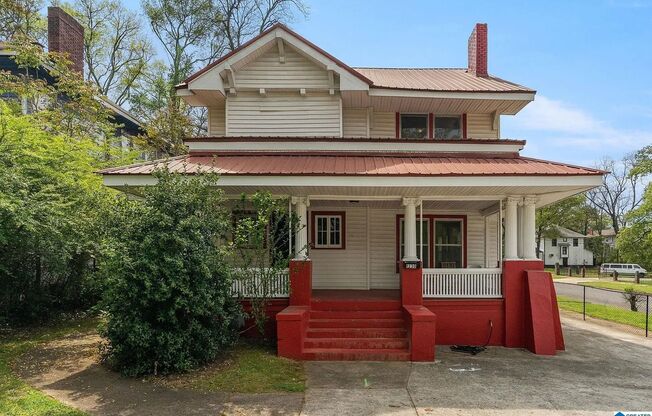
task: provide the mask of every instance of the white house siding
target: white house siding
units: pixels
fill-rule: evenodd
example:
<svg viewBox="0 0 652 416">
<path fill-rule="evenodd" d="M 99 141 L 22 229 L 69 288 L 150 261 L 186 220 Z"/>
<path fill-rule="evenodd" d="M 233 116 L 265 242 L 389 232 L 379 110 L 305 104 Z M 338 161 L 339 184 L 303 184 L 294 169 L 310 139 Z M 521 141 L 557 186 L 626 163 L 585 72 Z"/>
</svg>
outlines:
<svg viewBox="0 0 652 416">
<path fill-rule="evenodd" d="M 467 114 L 467 138 L 476 138 L 480 139 L 485 138 L 498 139 L 500 136 L 499 129 L 493 129 L 493 118 L 492 114 L 485 113 L 487 114 Z"/>
<path fill-rule="evenodd" d="M 276 46 L 235 72 L 235 82 L 237 88 L 269 88 L 292 89 L 329 89 L 329 83 L 328 73 L 325 69 L 319 67 L 287 45 L 284 49 L 285 55 L 285 63 L 280 62 L 278 50 Z"/>
<path fill-rule="evenodd" d="M 372 117 L 373 121 L 370 127 L 370 136 L 374 138 L 395 138 L 396 136 L 395 124 L 396 118 L 396 114 L 393 112 L 374 112 Z"/>
<path fill-rule="evenodd" d="M 208 135 L 211 136 L 220 137 L 225 136 L 225 109 L 224 105 L 218 105 L 214 106 L 208 107 Z"/>
<path fill-rule="evenodd" d="M 367 237 L 366 208 L 361 208 L 331 209 L 327 211 L 346 211 L 346 237 L 344 249 L 311 249 L 310 254 L 313 264 L 313 288 L 318 289 L 367 289 Z"/>
<path fill-rule="evenodd" d="M 487 216 L 485 220 L 485 251 L 486 255 L 485 260 L 485 267 L 493 268 L 498 266 L 499 258 L 499 250 L 498 248 L 500 243 L 498 239 L 500 234 L 499 227 L 499 213 L 494 213 L 494 214 Z"/>
<path fill-rule="evenodd" d="M 368 133 L 367 124 L 367 109 L 361 108 L 342 108 L 342 114 L 343 136 L 346 137 L 358 138 L 363 137 L 367 137 Z"/>
<path fill-rule="evenodd" d="M 396 215 L 404 213 L 399 209 L 373 209 L 364 207 L 343 209 L 337 208 L 323 209 L 329 211 L 346 211 L 346 249 L 340 250 L 311 249 L 310 256 L 313 262 L 313 287 L 319 289 L 396 289 L 400 286 L 396 268 Z M 440 212 L 424 210 L 424 214 L 447 215 L 467 215 L 467 267 L 483 267 L 485 263 L 485 226 L 484 217 L 478 212 Z M 497 245 L 497 239 L 493 239 L 490 244 Z M 316 207 L 315 211 L 323 210 Z M 493 252 L 498 252 L 495 246 Z"/>
<path fill-rule="evenodd" d="M 240 92 L 236 95 L 228 97 L 226 104 L 227 124 L 226 130 L 228 136 L 320 136 L 335 137 L 340 136 L 340 100 L 338 96 L 332 96 L 327 93 L 310 93 L 303 97 L 297 93 L 270 93 L 263 97 L 257 93 L 249 92 Z"/>
<path fill-rule="evenodd" d="M 577 247 L 572 246 L 572 238 L 568 237 L 566 243 L 568 246 L 568 265 L 577 266 L 585 265 L 589 266 L 593 266 L 593 253 L 584 247 L 585 239 L 583 238 L 579 238 Z M 561 237 L 557 239 L 558 241 L 557 246 L 552 246 L 552 240 L 548 238 L 544 239 L 542 244 L 544 252 L 543 255 L 544 264 L 547 266 L 553 266 L 557 263 L 563 266 L 563 259 L 561 256 L 561 248 L 563 238 Z"/>
</svg>

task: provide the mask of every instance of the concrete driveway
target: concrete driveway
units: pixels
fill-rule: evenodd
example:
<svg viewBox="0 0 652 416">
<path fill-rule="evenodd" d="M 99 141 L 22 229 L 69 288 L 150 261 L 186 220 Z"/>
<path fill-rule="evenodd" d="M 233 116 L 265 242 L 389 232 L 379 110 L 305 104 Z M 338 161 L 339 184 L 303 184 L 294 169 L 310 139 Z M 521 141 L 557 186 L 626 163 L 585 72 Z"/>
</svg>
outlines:
<svg viewBox="0 0 652 416">
<path fill-rule="evenodd" d="M 564 317 L 564 331 L 568 350 L 554 357 L 538 357 L 526 351 L 500 348 L 493 348 L 476 356 L 453 353 L 447 348 L 438 348 L 437 363 L 375 363 L 307 362 L 308 384 L 302 415 L 309 416 L 334 415 L 491 415 L 502 414 L 554 415 L 613 414 L 617 410 L 652 411 L 652 342 L 623 335 L 612 330 Z"/>
</svg>

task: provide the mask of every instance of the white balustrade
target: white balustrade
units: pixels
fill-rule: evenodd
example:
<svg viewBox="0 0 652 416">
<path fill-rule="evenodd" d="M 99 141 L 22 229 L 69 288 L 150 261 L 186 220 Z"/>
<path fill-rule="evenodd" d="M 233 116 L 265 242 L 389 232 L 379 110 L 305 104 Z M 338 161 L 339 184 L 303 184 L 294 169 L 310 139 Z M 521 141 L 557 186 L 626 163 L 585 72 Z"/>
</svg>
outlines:
<svg viewBox="0 0 652 416">
<path fill-rule="evenodd" d="M 423 269 L 423 294 L 424 298 L 502 298 L 502 270 L 499 268 L 471 268 L 469 269 Z"/>
<path fill-rule="evenodd" d="M 289 297 L 289 273 L 288 269 L 280 270 L 270 278 L 269 276 L 263 277 L 263 272 L 256 272 L 260 269 L 252 269 L 253 273 L 250 271 L 237 273 L 236 271 L 232 284 L 232 292 L 234 296 L 245 298 L 263 294 L 267 294 L 268 298 L 285 298 Z"/>
</svg>

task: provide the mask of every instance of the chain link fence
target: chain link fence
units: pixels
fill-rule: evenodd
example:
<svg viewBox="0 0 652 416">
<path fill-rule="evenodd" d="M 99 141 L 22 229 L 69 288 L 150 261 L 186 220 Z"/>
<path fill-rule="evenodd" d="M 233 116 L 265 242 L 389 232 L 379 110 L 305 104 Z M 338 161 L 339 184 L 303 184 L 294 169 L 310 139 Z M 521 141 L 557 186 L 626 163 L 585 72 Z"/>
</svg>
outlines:
<svg viewBox="0 0 652 416">
<path fill-rule="evenodd" d="M 558 298 L 559 309 L 581 314 L 584 320 L 591 318 L 602 320 L 617 324 L 623 329 L 630 333 L 647 337 L 650 335 L 650 294 L 636 292 L 631 288 L 624 291 L 602 288 L 597 288 L 584 285 L 555 281 L 555 286 Z"/>
</svg>

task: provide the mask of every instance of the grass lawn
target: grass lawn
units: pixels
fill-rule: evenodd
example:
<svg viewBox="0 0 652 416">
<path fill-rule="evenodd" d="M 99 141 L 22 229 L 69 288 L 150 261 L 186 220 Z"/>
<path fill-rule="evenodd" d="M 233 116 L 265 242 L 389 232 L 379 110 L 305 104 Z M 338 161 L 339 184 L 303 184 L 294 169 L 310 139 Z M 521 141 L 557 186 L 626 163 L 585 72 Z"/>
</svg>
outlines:
<svg viewBox="0 0 652 416">
<path fill-rule="evenodd" d="M 223 359 L 200 369 L 184 374 L 169 377 L 163 382 L 174 387 L 186 387 L 206 391 L 213 391 L 247 393 L 280 392 L 303 392 L 305 388 L 305 378 L 302 363 L 277 356 L 273 348 L 242 341 Z"/>
<path fill-rule="evenodd" d="M 608 281 L 603 282 L 586 282 L 581 285 L 598 288 L 602 288 L 623 291 L 628 288 L 634 288 L 634 291 L 639 293 L 652 294 L 652 284 L 647 283 L 636 284 L 632 282 Z"/>
<path fill-rule="evenodd" d="M 635 327 L 645 329 L 645 312 L 636 312 L 613 306 L 594 304 L 586 302 L 586 315 L 592 317 Z M 581 314 L 583 310 L 582 301 L 562 296 L 557 297 L 560 309 L 579 313 Z"/>
<path fill-rule="evenodd" d="M 53 340 L 77 332 L 87 332 L 96 327 L 98 323 L 97 319 L 76 320 L 57 324 L 44 328 L 25 330 L 0 337 L 0 415 L 59 416 L 76 416 L 85 415 L 86 413 L 73 409 L 61 403 L 26 384 L 12 373 L 11 368 L 12 362 L 24 353 L 41 343 Z"/>
</svg>

